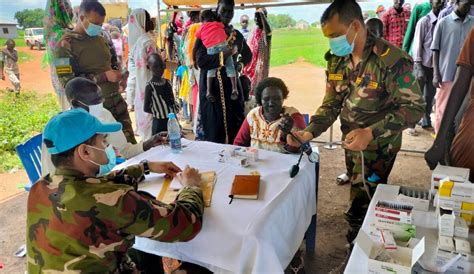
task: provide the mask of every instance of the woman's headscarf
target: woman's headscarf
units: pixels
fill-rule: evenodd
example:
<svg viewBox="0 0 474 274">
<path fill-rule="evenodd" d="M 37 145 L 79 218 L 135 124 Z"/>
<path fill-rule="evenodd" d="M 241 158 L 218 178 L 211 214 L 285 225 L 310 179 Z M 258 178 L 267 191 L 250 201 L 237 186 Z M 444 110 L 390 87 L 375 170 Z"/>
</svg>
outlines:
<svg viewBox="0 0 474 274">
<path fill-rule="evenodd" d="M 139 37 L 147 31 L 145 31 L 146 21 L 146 13 L 144 9 L 139 8 L 132 11 L 129 17 L 128 22 L 128 39 L 129 49 L 133 49 L 134 46 Z"/>
<path fill-rule="evenodd" d="M 57 43 L 62 37 L 67 29 L 72 29 L 73 14 L 73 10 L 71 4 L 69 0 L 48 0 L 46 6 L 46 15 L 43 21 L 44 23 L 44 36 L 46 44 L 47 53 L 44 58 L 43 63 L 44 65 L 51 64 L 53 56 L 52 53 L 56 48 Z"/>
</svg>

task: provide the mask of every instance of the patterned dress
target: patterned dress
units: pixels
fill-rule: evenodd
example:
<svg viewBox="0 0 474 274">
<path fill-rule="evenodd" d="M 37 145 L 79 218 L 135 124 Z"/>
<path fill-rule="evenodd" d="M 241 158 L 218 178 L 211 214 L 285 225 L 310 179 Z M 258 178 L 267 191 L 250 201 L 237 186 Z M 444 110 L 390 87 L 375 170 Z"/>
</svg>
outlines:
<svg viewBox="0 0 474 274">
<path fill-rule="evenodd" d="M 278 152 L 286 152 L 285 146 L 286 144 L 286 136 L 282 136 L 282 133 L 279 129 L 281 118 L 271 122 L 266 120 L 263 114 L 263 109 L 261 106 L 253 109 L 249 112 L 234 141 L 234 145 L 258 148 L 261 149 Z M 292 107 L 284 107 L 283 112 L 284 114 L 288 114 L 294 119 L 294 130 L 302 130 L 306 126 L 303 115 L 298 112 L 298 110 Z"/>
</svg>

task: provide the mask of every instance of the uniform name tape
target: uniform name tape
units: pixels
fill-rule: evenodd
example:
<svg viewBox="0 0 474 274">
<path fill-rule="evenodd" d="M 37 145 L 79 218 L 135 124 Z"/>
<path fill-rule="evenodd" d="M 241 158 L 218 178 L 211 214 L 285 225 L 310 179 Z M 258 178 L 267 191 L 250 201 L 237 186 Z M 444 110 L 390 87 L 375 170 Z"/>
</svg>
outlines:
<svg viewBox="0 0 474 274">
<path fill-rule="evenodd" d="M 329 80 L 333 80 L 338 81 L 343 80 L 343 74 L 329 74 L 328 79 Z"/>
</svg>

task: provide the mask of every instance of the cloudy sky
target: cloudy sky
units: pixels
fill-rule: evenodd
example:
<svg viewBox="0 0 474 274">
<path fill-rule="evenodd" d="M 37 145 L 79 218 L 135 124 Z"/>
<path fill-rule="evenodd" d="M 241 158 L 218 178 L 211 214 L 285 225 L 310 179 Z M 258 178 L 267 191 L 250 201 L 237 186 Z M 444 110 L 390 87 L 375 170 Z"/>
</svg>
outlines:
<svg viewBox="0 0 474 274">
<path fill-rule="evenodd" d="M 269 8 L 267 12 L 278 14 L 288 14 L 292 15 L 294 19 L 298 20 L 303 19 L 311 23 L 319 19 L 327 4 L 323 4 L 319 5 L 292 7 Z M 14 16 L 15 12 L 23 9 L 44 8 L 46 4 L 46 0 L 0 0 L 0 21 L 14 22 Z M 141 7 L 149 10 L 151 14 L 156 14 L 156 0 L 129 0 L 129 5 L 132 9 Z M 365 3 L 361 3 L 362 9 L 365 10 L 374 10 L 376 6 L 382 4 L 387 7 L 391 5 L 394 2 L 390 0 L 381 0 L 379 1 L 372 1 Z M 237 10 L 234 18 L 239 18 L 243 13 L 252 15 L 254 11 L 248 10 L 243 10 L 245 11 Z M 81 0 L 71 0 L 73 5 L 78 5 Z M 414 4 L 421 0 L 407 0 L 407 2 Z"/>
</svg>

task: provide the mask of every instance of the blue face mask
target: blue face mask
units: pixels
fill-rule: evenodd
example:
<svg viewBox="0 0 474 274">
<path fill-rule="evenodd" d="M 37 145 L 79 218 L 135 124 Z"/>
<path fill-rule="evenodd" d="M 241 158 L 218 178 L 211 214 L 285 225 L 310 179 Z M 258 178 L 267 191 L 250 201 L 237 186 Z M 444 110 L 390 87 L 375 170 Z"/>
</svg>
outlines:
<svg viewBox="0 0 474 274">
<path fill-rule="evenodd" d="M 81 23 L 85 31 L 89 37 L 94 37 L 98 36 L 101 32 L 102 31 L 102 27 L 98 25 L 94 24 L 90 22 L 86 30 L 83 23 L 82 24 L 82 20 Z"/>
<path fill-rule="evenodd" d="M 105 150 L 92 146 L 88 146 L 97 150 L 103 151 L 105 152 L 108 159 L 108 163 L 103 165 L 97 163 L 91 160 L 88 160 L 92 163 L 99 166 L 99 171 L 97 175 L 98 176 L 102 176 L 108 174 L 116 165 L 116 155 L 112 145 L 109 145 Z"/>
<path fill-rule="evenodd" d="M 347 33 L 345 34 L 334 38 L 330 38 L 329 41 L 331 52 L 337 56 L 342 57 L 346 56 L 352 53 L 354 48 L 356 38 L 358 33 L 356 33 L 356 34 L 352 43 L 353 44 L 349 44 L 347 37 Z M 351 29 L 352 25 L 348 28 Z"/>
</svg>

